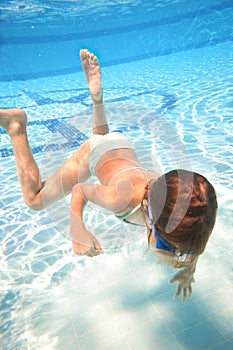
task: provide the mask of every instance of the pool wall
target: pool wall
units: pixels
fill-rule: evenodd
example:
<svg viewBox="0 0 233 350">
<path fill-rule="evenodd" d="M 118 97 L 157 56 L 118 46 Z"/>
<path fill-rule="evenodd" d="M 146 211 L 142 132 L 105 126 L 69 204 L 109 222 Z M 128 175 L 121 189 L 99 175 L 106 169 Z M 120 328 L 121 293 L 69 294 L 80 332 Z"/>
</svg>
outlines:
<svg viewBox="0 0 233 350">
<path fill-rule="evenodd" d="M 4 22 L 4 26 L 0 24 L 1 35 L 0 40 L 0 81 L 22 80 L 26 79 L 72 73 L 80 69 L 77 64 L 78 49 L 86 47 L 94 51 L 100 58 L 103 66 L 121 63 L 174 53 L 180 51 L 214 45 L 220 42 L 233 40 L 232 20 L 233 6 L 232 1 L 207 1 L 204 8 L 198 1 L 193 4 L 188 2 L 182 7 L 178 4 L 174 3 L 163 12 L 149 11 L 149 8 L 139 9 L 129 16 L 119 17 L 114 18 L 114 8 L 106 18 L 87 18 L 84 25 L 76 16 L 71 21 L 65 20 L 61 22 L 29 22 L 18 24 Z M 147 10 L 146 16 L 142 13 Z"/>
</svg>

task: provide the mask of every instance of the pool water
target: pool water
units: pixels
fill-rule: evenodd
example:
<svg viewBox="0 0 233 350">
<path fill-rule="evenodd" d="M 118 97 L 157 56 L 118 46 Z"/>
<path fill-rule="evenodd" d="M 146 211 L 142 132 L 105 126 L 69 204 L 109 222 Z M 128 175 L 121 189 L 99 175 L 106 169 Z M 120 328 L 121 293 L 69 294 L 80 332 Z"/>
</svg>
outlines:
<svg viewBox="0 0 233 350">
<path fill-rule="evenodd" d="M 233 176 L 232 148 L 233 140 L 232 122 L 233 106 L 233 40 L 224 40 L 206 46 L 168 52 L 161 55 L 148 55 L 142 60 L 143 54 L 115 62 L 113 48 L 107 59 L 103 58 L 106 46 L 100 56 L 103 62 L 102 73 L 106 110 L 111 130 L 123 131 L 135 146 L 140 159 L 146 166 L 156 169 L 162 173 L 178 166 L 202 173 L 213 183 L 218 196 L 219 210 L 216 225 L 205 252 L 200 258 L 195 276 L 196 282 L 193 287 L 193 297 L 184 304 L 178 299 L 172 299 L 177 287 L 168 284 L 174 273 L 173 269 L 158 263 L 155 256 L 148 252 L 146 236 L 142 229 L 121 223 L 111 215 L 90 204 L 86 207 L 85 220 L 90 230 L 98 237 L 106 253 L 93 259 L 75 256 L 72 251 L 69 236 L 69 197 L 41 212 L 34 212 L 26 207 L 21 197 L 11 144 L 5 132 L 0 128 L 0 192 L 0 240 L 1 244 L 0 297 L 0 349 L 81 349 L 109 349 L 155 350 L 176 349 L 194 350 L 199 349 L 230 350 L 233 346 L 232 258 L 233 196 L 232 180 Z M 20 80 L 18 68 L 10 67 L 0 82 L 0 103 L 2 108 L 16 107 L 25 109 L 29 119 L 28 127 L 29 139 L 35 158 L 45 178 L 63 162 L 91 133 L 91 103 L 85 80 L 79 62 L 76 57 L 76 72 L 70 68 L 63 74 L 44 74 L 38 64 L 36 77 L 24 67 Z M 157 1 L 156 8 L 162 9 L 162 2 Z M 77 4 L 70 1 L 67 6 Z"/>
</svg>

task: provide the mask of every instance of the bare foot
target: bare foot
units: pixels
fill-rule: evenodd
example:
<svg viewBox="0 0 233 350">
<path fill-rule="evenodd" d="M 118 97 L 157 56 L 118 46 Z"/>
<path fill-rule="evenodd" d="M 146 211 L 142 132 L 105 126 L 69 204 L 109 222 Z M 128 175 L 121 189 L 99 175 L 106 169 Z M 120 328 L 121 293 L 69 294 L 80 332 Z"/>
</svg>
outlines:
<svg viewBox="0 0 233 350">
<path fill-rule="evenodd" d="M 15 134 L 22 132 L 25 129 L 27 121 L 26 113 L 22 110 L 18 109 L 9 109 L 3 110 L 5 109 L 0 109 L 0 127 L 4 128 L 8 133 L 12 137 L 14 133 Z"/>
<path fill-rule="evenodd" d="M 82 64 L 83 69 L 87 80 L 93 102 L 100 102 L 102 99 L 101 77 L 100 65 L 98 60 L 96 56 L 92 53 L 90 53 L 87 49 L 84 49 L 80 50 L 80 57 Z"/>
</svg>

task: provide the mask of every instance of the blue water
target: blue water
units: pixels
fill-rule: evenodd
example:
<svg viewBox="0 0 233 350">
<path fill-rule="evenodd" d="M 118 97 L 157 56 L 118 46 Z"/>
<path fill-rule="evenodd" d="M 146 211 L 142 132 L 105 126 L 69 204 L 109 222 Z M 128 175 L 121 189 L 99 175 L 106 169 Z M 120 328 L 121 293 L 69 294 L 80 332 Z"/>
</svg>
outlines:
<svg viewBox="0 0 233 350">
<path fill-rule="evenodd" d="M 23 202 L 17 178 L 12 148 L 6 133 L 0 130 L 0 245 L 0 349 L 74 349 L 191 350 L 202 349 L 227 350 L 233 348 L 232 333 L 233 325 L 232 280 L 233 172 L 232 151 L 233 79 L 232 6 L 230 1 L 206 1 L 205 5 L 184 1 L 100 1 L 45 1 L 29 1 L 25 3 L 14 1 L 2 1 L 0 73 L 0 105 L 4 108 L 13 107 L 24 108 L 29 116 L 28 133 L 33 153 L 45 178 L 63 162 L 91 133 L 91 102 L 77 55 L 82 44 L 98 53 L 101 60 L 106 109 L 111 129 L 123 131 L 135 145 L 140 159 L 147 166 L 164 172 L 178 165 L 202 173 L 213 183 L 218 195 L 219 209 L 216 225 L 205 252 L 200 258 L 195 276 L 196 282 L 193 287 L 193 297 L 184 304 L 178 299 L 174 301 L 175 287 L 168 283 L 174 272 L 171 268 L 158 264 L 155 256 L 146 252 L 147 244 L 144 230 L 121 223 L 111 215 L 88 204 L 84 220 L 104 246 L 105 254 L 93 259 L 74 256 L 69 238 L 69 197 L 42 212 L 32 212 Z"/>
</svg>

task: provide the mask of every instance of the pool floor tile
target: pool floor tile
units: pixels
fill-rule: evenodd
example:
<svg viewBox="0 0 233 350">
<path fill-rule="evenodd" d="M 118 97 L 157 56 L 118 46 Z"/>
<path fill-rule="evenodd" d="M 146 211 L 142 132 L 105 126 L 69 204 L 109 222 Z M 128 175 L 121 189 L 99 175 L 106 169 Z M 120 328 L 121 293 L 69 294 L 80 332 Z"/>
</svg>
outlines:
<svg viewBox="0 0 233 350">
<path fill-rule="evenodd" d="M 183 350 L 185 349 L 181 348 L 181 345 L 179 344 L 174 336 L 167 338 L 156 344 L 156 349 L 154 345 L 151 346 L 153 347 L 147 347 L 149 348 L 145 350 L 156 350 Z"/>
<path fill-rule="evenodd" d="M 114 341 L 118 341 L 122 339 L 122 335 L 113 318 L 111 321 L 108 321 L 101 325 L 96 324 L 96 329 L 90 330 L 89 332 L 82 336 L 78 338 L 78 341 L 82 350 L 88 350 L 92 349 L 94 350 L 108 348 L 106 347 L 111 346 Z"/>
<path fill-rule="evenodd" d="M 218 344 L 213 346 L 213 347 L 208 348 L 207 350 L 232 350 L 233 348 L 233 341 L 232 339 L 228 341 L 224 341 Z"/>
<path fill-rule="evenodd" d="M 227 311 L 232 309 L 233 307 L 232 297 L 233 293 L 233 287 L 230 285 L 223 287 L 219 288 L 219 290 L 215 291 L 214 291 L 210 294 L 198 299 L 198 306 L 199 304 L 201 309 L 203 304 L 204 305 L 203 310 L 206 314 L 209 317 L 213 317 L 221 312 L 227 312 Z"/>
<path fill-rule="evenodd" d="M 157 349 L 157 346 L 161 346 L 161 342 L 171 337 L 171 334 L 164 324 L 161 319 L 157 319 L 146 323 L 144 322 L 133 330 L 125 334 L 125 338 L 128 344 L 130 349 L 135 350 L 146 350 L 150 349 L 152 350 Z"/>
<path fill-rule="evenodd" d="M 109 344 L 105 347 L 101 348 L 101 350 L 130 350 L 128 345 L 126 341 L 125 341 L 124 338 L 120 339 L 115 341 L 112 342 L 114 343 Z"/>
<path fill-rule="evenodd" d="M 227 339 L 233 337 L 233 321 L 232 316 L 233 312 L 233 308 L 225 312 L 221 313 L 221 312 L 213 317 L 211 320 L 218 330 L 218 331 L 224 335 Z"/>
<path fill-rule="evenodd" d="M 161 317 L 165 323 L 169 325 L 169 327 L 173 334 L 175 334 L 193 326 L 198 323 L 206 320 L 206 316 L 194 302 L 190 302 L 190 303 L 182 305 L 182 303 L 178 309 L 168 311 L 165 313 L 161 314 Z"/>
<path fill-rule="evenodd" d="M 155 309 L 147 297 L 143 290 L 138 290 L 130 293 L 118 299 L 111 302 L 111 306 L 116 317 L 116 321 L 123 333 L 124 331 L 129 332 L 134 329 L 156 319 L 158 319 L 158 315 Z"/>
<path fill-rule="evenodd" d="M 203 350 L 214 345 L 215 344 L 225 340 L 225 338 L 220 334 L 215 326 L 208 320 L 204 321 L 187 329 L 177 334 L 176 333 L 176 338 L 180 344 L 185 348 L 183 349 L 196 350 Z"/>
<path fill-rule="evenodd" d="M 79 315 L 78 310 L 75 312 L 71 311 L 72 319 L 73 324 L 75 329 L 78 336 L 82 336 L 90 332 L 94 331 L 106 323 L 111 322 L 115 319 L 113 315 L 112 310 L 107 303 L 98 303 L 98 300 L 95 305 L 95 306 L 90 307 L 87 303 L 86 309 L 88 310 L 85 314 Z"/>
</svg>

